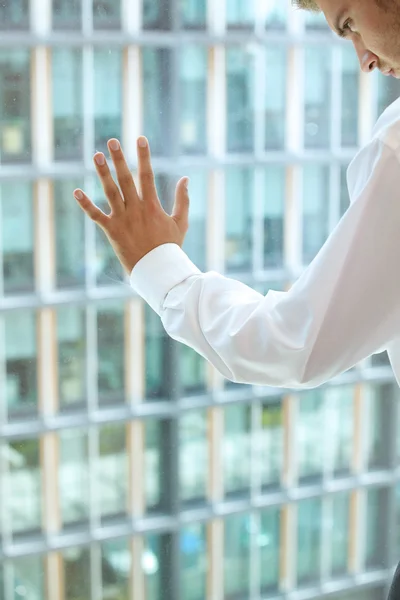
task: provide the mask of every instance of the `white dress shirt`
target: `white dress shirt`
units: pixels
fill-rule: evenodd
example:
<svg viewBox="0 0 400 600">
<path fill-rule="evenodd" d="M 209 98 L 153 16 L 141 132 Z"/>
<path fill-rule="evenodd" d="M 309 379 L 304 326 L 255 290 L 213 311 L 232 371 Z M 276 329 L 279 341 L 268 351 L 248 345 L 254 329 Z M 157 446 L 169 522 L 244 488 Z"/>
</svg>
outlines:
<svg viewBox="0 0 400 600">
<path fill-rule="evenodd" d="M 316 387 L 347 370 L 372 354 L 387 350 L 397 380 L 400 385 L 400 274 L 396 272 L 400 262 L 400 98 L 384 112 L 375 126 L 372 139 L 356 156 L 349 167 L 347 177 L 350 199 L 350 206 L 328 238 L 322 249 L 288 292 L 270 290 L 265 296 L 242 283 L 215 272 L 202 273 L 177 244 L 165 244 L 148 253 L 133 269 L 130 280 L 133 288 L 157 313 L 170 337 L 191 347 L 211 363 L 226 378 L 234 382 L 299 389 Z"/>
</svg>

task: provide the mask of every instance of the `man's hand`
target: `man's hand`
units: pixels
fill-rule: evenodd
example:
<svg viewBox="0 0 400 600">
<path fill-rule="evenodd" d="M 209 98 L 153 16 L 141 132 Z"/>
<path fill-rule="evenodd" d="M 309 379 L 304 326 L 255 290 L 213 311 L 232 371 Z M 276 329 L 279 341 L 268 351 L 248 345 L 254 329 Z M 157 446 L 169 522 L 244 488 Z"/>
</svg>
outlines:
<svg viewBox="0 0 400 600">
<path fill-rule="evenodd" d="M 187 187 L 188 178 L 182 178 L 177 184 L 175 201 L 171 217 L 166 213 L 160 203 L 155 185 L 154 174 L 152 169 L 149 145 L 146 138 L 140 137 L 137 144 L 138 156 L 138 169 L 140 192 L 136 188 L 133 177 L 128 167 L 118 140 L 112 139 L 108 141 L 108 147 L 115 166 L 119 187 L 115 183 L 103 153 L 96 153 L 94 157 L 95 165 L 111 210 L 108 216 L 93 203 L 83 191 L 78 189 L 74 191 L 74 195 L 84 212 L 98 225 L 103 229 L 123 267 L 130 274 L 137 262 L 153 249 L 165 243 L 175 243 L 182 247 L 188 229 L 189 199 Z"/>
</svg>

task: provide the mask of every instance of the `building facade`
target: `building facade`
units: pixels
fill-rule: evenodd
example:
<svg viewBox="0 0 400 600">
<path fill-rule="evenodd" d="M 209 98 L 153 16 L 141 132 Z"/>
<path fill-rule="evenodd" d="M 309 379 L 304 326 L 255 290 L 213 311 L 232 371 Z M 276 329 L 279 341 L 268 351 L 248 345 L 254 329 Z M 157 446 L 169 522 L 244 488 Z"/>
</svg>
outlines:
<svg viewBox="0 0 400 600">
<path fill-rule="evenodd" d="M 144 133 L 150 140 L 161 202 L 170 211 L 178 178 L 190 175 L 190 227 L 184 249 L 201 270 L 217 270 L 262 292 L 288 289 L 310 263 L 348 206 L 345 171 L 356 150 L 368 140 L 377 115 L 400 94 L 399 82 L 361 73 L 352 47 L 332 35 L 321 18 L 294 10 L 283 0 L 45 0 L 3 0 L 0 9 L 0 600 L 320 600 L 385 600 L 394 567 L 400 559 L 400 478 L 399 393 L 386 354 L 375 355 L 321 388 L 304 392 L 234 384 L 224 379 L 193 350 L 168 339 L 156 314 L 134 295 L 103 234 L 79 210 L 71 192 L 81 186 L 99 206 L 106 207 L 91 157 L 113 137 L 119 138 L 135 174 L 137 136 Z"/>
</svg>

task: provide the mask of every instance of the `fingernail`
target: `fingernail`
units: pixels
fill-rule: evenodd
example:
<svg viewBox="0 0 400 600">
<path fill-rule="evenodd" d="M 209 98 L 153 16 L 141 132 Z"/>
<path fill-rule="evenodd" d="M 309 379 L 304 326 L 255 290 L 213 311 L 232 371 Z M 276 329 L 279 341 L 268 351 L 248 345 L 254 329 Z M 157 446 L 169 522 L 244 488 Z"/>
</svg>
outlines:
<svg viewBox="0 0 400 600">
<path fill-rule="evenodd" d="M 120 147 L 120 145 L 118 141 L 117 140 L 113 140 L 109 142 L 109 147 L 112 149 L 110 150 L 117 151 Z"/>
<path fill-rule="evenodd" d="M 105 164 L 105 158 L 104 154 L 97 154 L 95 158 L 97 164 L 100 165 L 100 166 Z"/>
<path fill-rule="evenodd" d="M 145 137 L 141 137 L 138 139 L 138 143 L 140 147 L 145 148 L 147 145 L 147 141 Z"/>
<path fill-rule="evenodd" d="M 81 200 L 83 199 L 83 193 L 79 190 L 78 190 L 74 192 L 74 195 L 76 199 Z"/>
</svg>

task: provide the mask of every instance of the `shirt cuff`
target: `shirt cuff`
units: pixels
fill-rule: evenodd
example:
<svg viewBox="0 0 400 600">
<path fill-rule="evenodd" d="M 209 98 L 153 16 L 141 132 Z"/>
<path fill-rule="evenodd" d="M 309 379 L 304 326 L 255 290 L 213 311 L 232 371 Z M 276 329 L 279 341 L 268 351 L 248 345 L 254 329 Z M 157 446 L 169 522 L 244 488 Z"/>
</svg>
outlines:
<svg viewBox="0 0 400 600">
<path fill-rule="evenodd" d="M 191 276 L 201 274 L 201 272 L 178 245 L 173 243 L 168 243 L 157 247 L 144 256 L 135 266 L 132 271 L 130 277 L 130 282 L 131 286 L 150 306 L 160 317 L 164 302 L 168 293 L 176 286 Z"/>
</svg>

